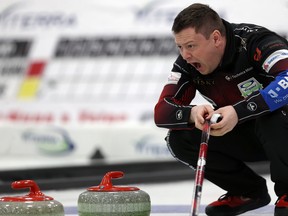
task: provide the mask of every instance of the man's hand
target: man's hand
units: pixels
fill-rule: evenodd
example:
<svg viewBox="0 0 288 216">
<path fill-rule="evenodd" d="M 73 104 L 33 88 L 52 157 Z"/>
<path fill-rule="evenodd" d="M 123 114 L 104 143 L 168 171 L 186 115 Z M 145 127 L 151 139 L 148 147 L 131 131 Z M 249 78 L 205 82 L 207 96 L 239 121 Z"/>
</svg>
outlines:
<svg viewBox="0 0 288 216">
<path fill-rule="evenodd" d="M 220 108 L 214 112 L 214 113 L 218 113 L 222 116 L 222 120 L 220 122 L 213 124 L 211 124 L 211 128 L 210 133 L 212 136 L 221 136 L 229 132 L 237 125 L 238 121 L 238 117 L 236 112 L 233 106 L 227 106 Z M 207 118 L 210 118 L 212 115 L 213 113 L 212 112 Z"/>
<path fill-rule="evenodd" d="M 191 110 L 189 122 L 195 124 L 195 127 L 201 130 L 203 129 L 204 124 L 206 117 L 211 115 L 212 117 L 212 114 L 214 111 L 212 106 L 208 104 L 209 105 L 200 105 L 194 106 Z"/>
</svg>

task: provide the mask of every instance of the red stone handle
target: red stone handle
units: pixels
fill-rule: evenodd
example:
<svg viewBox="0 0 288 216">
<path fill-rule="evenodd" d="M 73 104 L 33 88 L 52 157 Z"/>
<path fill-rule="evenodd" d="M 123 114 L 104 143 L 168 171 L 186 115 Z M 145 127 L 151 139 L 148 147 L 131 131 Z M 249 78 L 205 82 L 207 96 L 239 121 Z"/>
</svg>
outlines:
<svg viewBox="0 0 288 216">
<path fill-rule="evenodd" d="M 113 186 L 112 181 L 113 177 L 114 179 L 116 178 L 120 178 L 124 176 L 124 173 L 121 171 L 112 171 L 107 173 L 106 173 L 101 182 L 99 186 L 101 189 L 105 189 L 108 190 L 112 188 Z"/>
<path fill-rule="evenodd" d="M 124 177 L 124 173 L 121 171 L 112 171 L 107 173 L 106 173 L 101 182 L 98 186 L 95 186 L 88 188 L 88 191 L 101 192 L 112 192 L 129 191 L 135 191 L 140 190 L 140 189 L 136 187 L 132 187 L 114 186 L 112 183 L 112 179 Z"/>
<path fill-rule="evenodd" d="M 35 181 L 31 180 L 21 180 L 19 181 L 14 181 L 11 185 L 12 188 L 15 189 L 22 189 L 29 188 L 30 190 L 29 194 L 28 194 L 24 196 L 8 197 L 4 197 L 0 198 L 0 201 L 14 202 L 29 201 L 44 201 L 53 200 L 53 198 L 49 196 L 45 196 L 40 190 L 39 186 L 37 185 Z"/>
</svg>

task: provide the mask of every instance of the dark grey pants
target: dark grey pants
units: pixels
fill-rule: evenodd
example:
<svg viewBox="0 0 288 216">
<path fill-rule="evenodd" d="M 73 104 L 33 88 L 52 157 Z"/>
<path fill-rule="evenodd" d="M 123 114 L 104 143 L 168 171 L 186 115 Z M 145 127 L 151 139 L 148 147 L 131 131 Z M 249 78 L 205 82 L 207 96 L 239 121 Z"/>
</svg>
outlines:
<svg viewBox="0 0 288 216">
<path fill-rule="evenodd" d="M 225 190 L 235 195 L 248 195 L 252 196 L 267 192 L 266 180 L 250 169 L 245 162 L 251 162 L 269 160 L 270 164 L 271 179 L 275 184 L 275 192 L 278 197 L 288 192 L 288 112 L 284 109 L 278 110 L 268 115 L 262 116 L 256 120 L 248 121 L 235 127 L 232 131 L 220 137 L 216 137 L 210 136 L 207 159 L 205 170 L 205 178 Z M 174 157 L 186 164 L 190 166 L 196 167 L 198 157 L 201 135 L 201 131 L 197 129 L 191 130 L 170 130 L 166 138 L 169 149 Z"/>
</svg>

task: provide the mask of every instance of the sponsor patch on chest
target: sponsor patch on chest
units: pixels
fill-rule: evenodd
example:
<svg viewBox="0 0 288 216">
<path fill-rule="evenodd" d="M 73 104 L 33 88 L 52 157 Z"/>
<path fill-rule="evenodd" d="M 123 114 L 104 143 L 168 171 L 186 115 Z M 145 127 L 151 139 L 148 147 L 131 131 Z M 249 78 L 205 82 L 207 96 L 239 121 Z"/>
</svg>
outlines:
<svg viewBox="0 0 288 216">
<path fill-rule="evenodd" d="M 263 89 L 263 85 L 257 81 L 254 77 L 251 78 L 242 82 L 237 85 L 239 90 L 240 90 L 242 96 L 245 98 L 252 94 L 252 93 L 257 91 L 261 89 Z"/>
</svg>

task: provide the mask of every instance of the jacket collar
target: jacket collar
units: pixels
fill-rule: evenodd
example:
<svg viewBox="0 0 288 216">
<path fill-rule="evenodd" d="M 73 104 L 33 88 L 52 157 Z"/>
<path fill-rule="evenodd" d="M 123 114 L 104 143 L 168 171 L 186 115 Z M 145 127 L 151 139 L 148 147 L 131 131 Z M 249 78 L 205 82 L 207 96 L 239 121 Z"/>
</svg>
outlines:
<svg viewBox="0 0 288 216">
<path fill-rule="evenodd" d="M 226 46 L 224 52 L 223 59 L 222 57 L 222 62 L 220 66 L 220 68 L 226 67 L 233 63 L 233 60 L 235 56 L 236 52 L 235 40 L 235 36 L 233 30 L 232 25 L 228 22 L 223 19 L 222 20 L 226 29 Z"/>
</svg>

